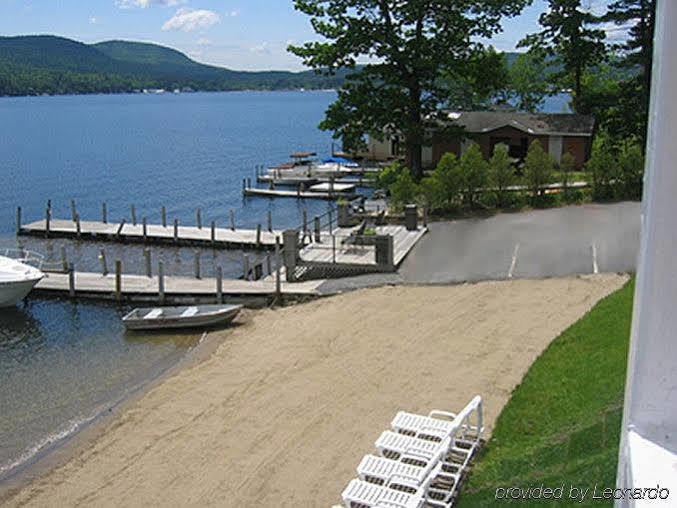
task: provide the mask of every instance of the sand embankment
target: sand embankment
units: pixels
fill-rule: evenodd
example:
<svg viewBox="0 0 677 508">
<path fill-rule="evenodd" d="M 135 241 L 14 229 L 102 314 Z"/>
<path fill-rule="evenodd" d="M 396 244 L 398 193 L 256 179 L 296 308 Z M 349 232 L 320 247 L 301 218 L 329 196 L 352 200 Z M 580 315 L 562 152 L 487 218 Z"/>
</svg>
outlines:
<svg viewBox="0 0 677 508">
<path fill-rule="evenodd" d="M 433 408 L 456 410 L 477 393 L 484 397 L 486 423 L 490 429 L 503 405 L 534 359 L 555 336 L 580 317 L 602 297 L 624 284 L 626 276 L 600 276 L 532 281 L 491 282 L 451 287 L 397 287 L 363 290 L 279 310 L 252 313 L 241 326 L 223 332 L 223 343 L 208 360 L 184 370 L 154 387 L 108 424 L 103 434 L 64 465 L 43 476 L 8 501 L 9 506 L 228 506 L 236 507 L 299 506 L 327 506 L 336 502 L 363 454 L 372 451 L 373 442 L 399 409 L 426 412 Z"/>
</svg>

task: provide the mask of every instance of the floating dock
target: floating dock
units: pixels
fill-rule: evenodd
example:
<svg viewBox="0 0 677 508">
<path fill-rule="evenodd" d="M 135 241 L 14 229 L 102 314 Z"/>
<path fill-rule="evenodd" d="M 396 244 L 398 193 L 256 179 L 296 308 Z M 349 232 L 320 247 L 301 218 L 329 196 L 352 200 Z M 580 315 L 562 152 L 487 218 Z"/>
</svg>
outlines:
<svg viewBox="0 0 677 508">
<path fill-rule="evenodd" d="M 259 228 L 255 230 L 203 227 L 172 225 L 165 226 L 153 224 L 128 224 L 124 222 L 116 223 L 107 222 L 51 219 L 49 221 L 45 219 L 21 226 L 17 233 L 21 235 L 65 237 L 87 240 L 148 243 L 153 244 L 184 245 L 229 248 L 255 248 L 270 249 L 275 247 L 276 238 L 283 233 L 275 230 L 270 231 Z"/>
<path fill-rule="evenodd" d="M 220 285 L 216 278 L 196 278 L 184 276 L 163 276 L 163 288 L 160 287 L 160 281 L 157 276 L 149 277 L 141 275 L 120 274 L 118 291 L 118 277 L 114 274 L 103 275 L 99 273 L 81 272 L 73 272 L 73 285 L 71 289 L 71 273 L 48 273 L 34 288 L 33 293 L 45 296 L 64 296 L 113 300 L 124 302 L 138 302 L 175 304 L 196 302 L 211 303 L 221 300 L 230 302 L 234 301 L 265 305 L 278 296 L 275 280 L 254 281 L 223 279 Z M 292 283 L 280 282 L 280 296 L 291 298 L 311 297 L 319 295 L 318 288 L 325 280 L 315 280 L 303 282 Z"/>
<path fill-rule="evenodd" d="M 274 184 L 276 186 L 290 186 L 295 187 L 302 183 L 308 186 L 318 183 L 328 183 L 333 179 L 328 177 L 277 177 L 266 174 L 261 174 L 256 177 L 257 182 L 262 183 Z M 335 183 L 340 184 L 342 183 L 355 185 L 359 187 L 371 187 L 374 183 L 374 178 L 360 177 L 343 177 L 334 179 Z"/>
<path fill-rule="evenodd" d="M 243 189 L 243 196 L 256 196 L 273 198 L 278 197 L 302 199 L 312 199 L 335 200 L 345 199 L 350 200 L 355 199 L 358 195 L 353 192 L 323 192 L 319 191 L 315 192 L 298 190 L 294 191 L 289 190 L 267 189 L 251 187 L 247 187 Z"/>
</svg>

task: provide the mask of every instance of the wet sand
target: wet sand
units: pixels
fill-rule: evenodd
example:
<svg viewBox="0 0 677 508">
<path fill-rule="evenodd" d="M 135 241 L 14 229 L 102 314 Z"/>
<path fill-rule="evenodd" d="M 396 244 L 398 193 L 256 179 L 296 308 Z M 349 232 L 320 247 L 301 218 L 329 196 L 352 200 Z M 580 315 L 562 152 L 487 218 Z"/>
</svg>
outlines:
<svg viewBox="0 0 677 508">
<path fill-rule="evenodd" d="M 446 287 L 391 287 L 362 290 L 278 310 L 266 310 L 246 314 L 241 325 L 218 333 L 222 344 L 206 360 L 186 368 L 155 385 L 107 423 L 94 441 L 82 447 L 70 460 L 36 480 L 6 501 L 8 506 L 326 506 L 339 501 L 340 492 L 352 477 L 362 456 L 372 450 L 374 441 L 399 409 L 427 412 L 432 408 L 458 410 L 477 393 L 484 398 L 487 431 L 534 359 L 559 333 L 589 310 L 599 299 L 621 286 L 628 279 L 618 274 L 557 279 L 492 282 Z"/>
</svg>

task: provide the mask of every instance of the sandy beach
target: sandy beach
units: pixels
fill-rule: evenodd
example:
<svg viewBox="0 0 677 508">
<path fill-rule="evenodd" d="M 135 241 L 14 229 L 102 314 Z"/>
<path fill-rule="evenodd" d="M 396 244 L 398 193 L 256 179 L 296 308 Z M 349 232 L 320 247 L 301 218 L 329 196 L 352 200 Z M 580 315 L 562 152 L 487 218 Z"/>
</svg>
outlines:
<svg viewBox="0 0 677 508">
<path fill-rule="evenodd" d="M 184 369 L 157 384 L 109 421 L 96 440 L 84 446 L 69 460 L 4 501 L 10 506 L 223 506 L 231 507 L 326 506 L 336 503 L 363 455 L 372 451 L 374 441 L 399 409 L 428 413 L 432 408 L 458 410 L 477 393 L 483 397 L 488 435 L 500 411 L 534 359 L 561 332 L 605 296 L 622 285 L 628 278 L 617 274 L 556 279 L 492 282 L 446 287 L 391 287 L 361 290 L 282 309 L 246 312 L 236 327 L 210 334 L 207 339 L 221 344 L 205 361 Z"/>
</svg>

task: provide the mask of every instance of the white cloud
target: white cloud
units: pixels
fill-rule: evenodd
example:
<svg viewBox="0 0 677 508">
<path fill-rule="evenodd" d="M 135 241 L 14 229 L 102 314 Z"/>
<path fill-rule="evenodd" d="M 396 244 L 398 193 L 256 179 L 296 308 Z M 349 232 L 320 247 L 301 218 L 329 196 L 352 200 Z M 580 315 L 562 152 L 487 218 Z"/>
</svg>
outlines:
<svg viewBox="0 0 677 508">
<path fill-rule="evenodd" d="M 132 7 L 146 8 L 153 5 L 171 6 L 175 6 L 181 4 L 186 3 L 186 0 L 117 0 L 117 5 L 121 8 L 134 8 Z"/>
<path fill-rule="evenodd" d="M 197 44 L 199 46 L 208 46 L 212 44 L 210 40 L 206 38 L 203 37 L 198 39 Z"/>
<path fill-rule="evenodd" d="M 177 11 L 175 15 L 162 25 L 162 30 L 166 31 L 171 30 L 181 30 L 187 32 L 202 28 L 207 28 L 221 21 L 219 15 L 212 11 L 203 9 L 182 8 Z"/>
<path fill-rule="evenodd" d="M 99 24 L 100 20 L 96 17 L 95 16 L 91 16 L 89 19 L 89 23 L 92 24 Z"/>
<path fill-rule="evenodd" d="M 270 54 L 271 52 L 271 48 L 269 43 L 264 41 L 261 44 L 251 47 L 249 51 L 260 54 Z"/>
<path fill-rule="evenodd" d="M 599 25 L 599 29 L 603 30 L 606 34 L 607 41 L 613 43 L 618 43 L 625 42 L 628 38 L 629 34 L 629 30 L 633 24 L 618 25 L 613 22 L 606 22 Z"/>
<path fill-rule="evenodd" d="M 228 18 L 229 17 L 236 17 L 240 15 L 241 11 L 240 9 L 234 9 L 227 13 Z"/>
</svg>

